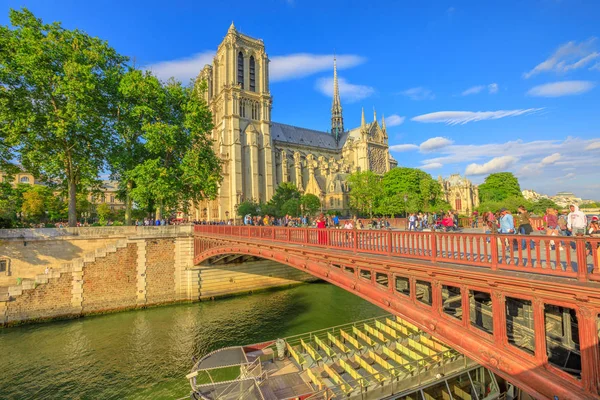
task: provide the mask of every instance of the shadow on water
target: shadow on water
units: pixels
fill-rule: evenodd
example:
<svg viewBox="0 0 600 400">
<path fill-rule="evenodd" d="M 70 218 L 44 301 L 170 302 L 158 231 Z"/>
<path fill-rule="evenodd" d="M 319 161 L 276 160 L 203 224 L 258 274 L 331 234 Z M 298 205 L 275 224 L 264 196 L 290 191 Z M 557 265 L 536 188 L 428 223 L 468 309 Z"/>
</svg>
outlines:
<svg viewBox="0 0 600 400">
<path fill-rule="evenodd" d="M 208 302 L 176 305 L 52 323 L 0 329 L 0 397 L 5 399 L 40 398 L 98 399 L 169 399 L 185 397 L 190 391 L 185 377 L 192 365 L 192 356 L 200 357 L 220 347 L 261 342 L 384 314 L 382 310 L 351 294 L 324 282 L 299 286 L 286 290 L 263 293 Z"/>
</svg>

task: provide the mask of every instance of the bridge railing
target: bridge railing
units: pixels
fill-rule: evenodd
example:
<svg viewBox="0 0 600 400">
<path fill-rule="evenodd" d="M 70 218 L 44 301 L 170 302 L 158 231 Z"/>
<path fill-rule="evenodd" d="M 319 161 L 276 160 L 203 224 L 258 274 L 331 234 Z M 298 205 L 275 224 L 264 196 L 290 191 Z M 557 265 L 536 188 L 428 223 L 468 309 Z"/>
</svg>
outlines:
<svg viewBox="0 0 600 400">
<path fill-rule="evenodd" d="M 351 251 L 358 253 L 376 254 L 426 260 L 432 262 L 443 262 L 488 268 L 492 270 L 508 270 L 535 273 L 559 277 L 574 278 L 580 281 L 600 281 L 600 238 L 590 237 L 580 237 L 471 233 L 419 232 L 384 230 L 356 230 L 301 228 L 210 225 L 195 226 L 195 232 L 200 233 L 297 244 Z"/>
</svg>

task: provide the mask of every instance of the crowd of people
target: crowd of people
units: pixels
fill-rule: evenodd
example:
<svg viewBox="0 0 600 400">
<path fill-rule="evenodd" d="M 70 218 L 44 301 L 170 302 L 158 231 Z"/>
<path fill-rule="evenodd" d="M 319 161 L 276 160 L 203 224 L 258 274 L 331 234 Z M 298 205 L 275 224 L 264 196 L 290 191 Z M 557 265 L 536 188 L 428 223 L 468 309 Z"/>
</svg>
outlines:
<svg viewBox="0 0 600 400">
<path fill-rule="evenodd" d="M 581 211 L 577 205 L 571 204 L 568 211 L 559 212 L 556 208 L 547 208 L 543 218 L 544 224 L 537 229 L 549 236 L 561 236 L 565 237 L 574 236 L 582 236 L 586 235 L 600 237 L 599 217 L 595 216 L 589 218 Z M 532 217 L 527 209 L 523 206 L 518 206 L 518 212 L 515 216 L 507 208 L 502 208 L 496 213 L 489 211 L 483 215 L 484 229 L 486 233 L 497 232 L 503 234 L 510 234 L 529 235 L 535 232 Z M 565 240 L 557 240 L 559 243 L 559 250 L 564 250 Z M 521 248 L 525 249 L 527 246 L 527 240 L 521 239 Z M 552 251 L 556 246 L 556 242 L 551 239 L 550 244 Z M 529 247 L 534 248 L 535 246 L 534 241 L 530 241 Z M 574 242 L 570 242 L 570 246 L 574 246 Z M 591 250 L 588 243 L 588 251 L 592 251 Z M 515 240 L 515 248 L 518 245 Z"/>
</svg>

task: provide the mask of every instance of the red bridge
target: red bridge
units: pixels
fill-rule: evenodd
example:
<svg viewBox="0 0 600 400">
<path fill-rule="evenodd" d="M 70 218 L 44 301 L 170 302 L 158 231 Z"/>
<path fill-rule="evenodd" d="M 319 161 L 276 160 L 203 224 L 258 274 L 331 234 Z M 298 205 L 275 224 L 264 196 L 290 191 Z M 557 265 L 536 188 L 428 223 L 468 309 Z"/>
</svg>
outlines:
<svg viewBox="0 0 600 400">
<path fill-rule="evenodd" d="M 195 231 L 195 264 L 219 264 L 243 257 L 256 257 L 273 260 L 299 269 L 327 281 L 409 321 L 539 398 L 560 399 L 600 399 L 600 238 L 498 235 L 489 234 L 358 230 L 323 230 L 304 228 L 231 226 L 196 226 Z"/>
</svg>

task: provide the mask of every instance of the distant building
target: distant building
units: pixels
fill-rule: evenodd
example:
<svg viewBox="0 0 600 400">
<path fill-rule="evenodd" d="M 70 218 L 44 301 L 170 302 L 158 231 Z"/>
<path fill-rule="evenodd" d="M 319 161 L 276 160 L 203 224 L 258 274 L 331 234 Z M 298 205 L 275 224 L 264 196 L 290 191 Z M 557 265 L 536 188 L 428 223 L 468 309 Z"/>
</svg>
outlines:
<svg viewBox="0 0 600 400">
<path fill-rule="evenodd" d="M 438 180 L 442 188 L 445 200 L 451 205 L 452 209 L 461 214 L 470 216 L 474 209 L 479 206 L 479 198 L 478 187 L 465 177 L 462 177 L 458 174 L 453 174 L 448 179 L 444 179 L 439 175 Z"/>
<path fill-rule="evenodd" d="M 537 201 L 541 199 L 547 199 L 550 197 L 549 196 L 537 193 L 534 190 L 526 189 L 522 191 L 522 194 L 525 199 L 529 201 Z"/>
<path fill-rule="evenodd" d="M 523 195 L 526 200 L 535 202 L 541 199 L 549 199 L 556 203 L 559 207 L 563 208 L 567 208 L 570 204 L 582 205 L 586 204 L 593 203 L 593 200 L 588 200 L 577 197 L 571 192 L 559 192 L 554 196 L 549 196 L 541 194 L 529 189 L 521 191 Z"/>
<path fill-rule="evenodd" d="M 22 170 L 16 173 L 15 173 L 13 178 L 11 179 L 7 174 L 0 170 L 0 182 L 10 182 L 14 186 L 20 183 L 23 184 L 31 184 L 29 185 L 40 184 L 31 173 Z"/>
<path fill-rule="evenodd" d="M 580 205 L 584 204 L 584 200 L 575 196 L 572 192 L 559 192 L 554 196 L 549 198 L 554 201 L 558 206 L 565 208 L 572 204 Z"/>
<path fill-rule="evenodd" d="M 89 195 L 88 199 L 91 203 L 96 205 L 104 203 L 108 204 L 112 212 L 113 211 L 117 211 L 125 208 L 125 202 L 117 198 L 118 190 L 118 182 L 107 180 L 103 180 L 98 192 Z"/>
<path fill-rule="evenodd" d="M 104 180 L 97 191 L 88 195 L 88 200 L 95 205 L 103 203 L 107 203 L 110 207 L 110 209 L 114 211 L 125 208 L 125 203 L 117 198 L 118 186 L 118 182 L 106 180 Z M 43 185 L 40 181 L 35 178 L 33 174 L 23 170 L 21 170 L 15 174 L 11 180 L 7 174 L 0 170 L 0 182 L 10 182 L 14 187 L 18 184 Z M 59 192 L 55 192 L 55 196 L 59 196 Z"/>
</svg>

